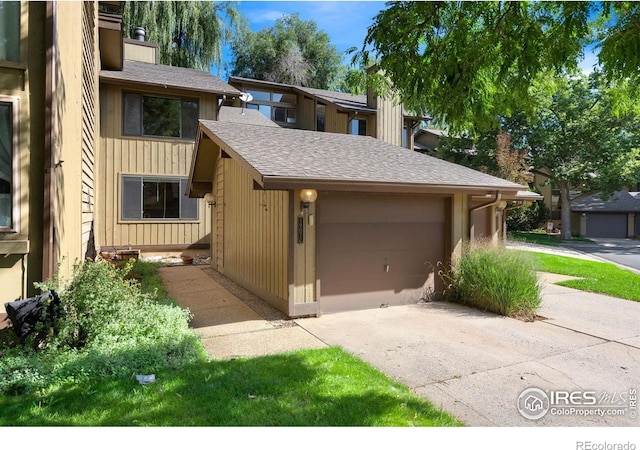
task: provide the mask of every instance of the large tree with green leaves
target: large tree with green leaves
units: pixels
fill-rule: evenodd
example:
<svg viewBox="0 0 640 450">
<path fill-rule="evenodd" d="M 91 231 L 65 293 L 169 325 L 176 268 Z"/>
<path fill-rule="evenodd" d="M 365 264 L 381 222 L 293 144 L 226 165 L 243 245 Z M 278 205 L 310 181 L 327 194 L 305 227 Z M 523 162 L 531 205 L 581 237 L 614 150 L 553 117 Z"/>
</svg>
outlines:
<svg viewBox="0 0 640 450">
<path fill-rule="evenodd" d="M 244 21 L 232 2 L 194 1 L 126 1 L 123 14 L 124 30 L 125 37 L 134 37 L 135 27 L 144 27 L 147 40 L 158 44 L 160 64 L 192 68 L 209 71 L 213 62 L 220 66 L 222 58 L 222 45 L 232 39 L 234 27 Z"/>
<path fill-rule="evenodd" d="M 276 21 L 273 27 L 269 27 L 257 32 L 252 32 L 246 24 L 236 37 L 231 46 L 233 57 L 230 75 L 269 81 L 325 89 L 335 86 L 343 72 L 341 66 L 341 55 L 331 43 L 328 34 L 318 29 L 316 22 L 312 20 L 302 21 L 297 14 L 284 16 Z"/>
<path fill-rule="evenodd" d="M 379 69 L 373 77 L 386 76 L 401 100 L 409 109 L 422 113 L 427 113 L 452 130 L 475 129 L 488 129 L 496 126 L 499 116 L 509 116 L 512 111 L 532 111 L 536 100 L 531 96 L 530 87 L 539 74 L 550 70 L 558 74 L 576 68 L 586 46 L 595 45 L 604 72 L 610 79 L 628 77 L 637 83 L 640 77 L 640 2 L 521 2 L 513 1 L 461 2 L 388 2 L 388 8 L 378 14 L 369 30 L 362 50 L 355 55 L 355 62 L 375 58 Z"/>
</svg>

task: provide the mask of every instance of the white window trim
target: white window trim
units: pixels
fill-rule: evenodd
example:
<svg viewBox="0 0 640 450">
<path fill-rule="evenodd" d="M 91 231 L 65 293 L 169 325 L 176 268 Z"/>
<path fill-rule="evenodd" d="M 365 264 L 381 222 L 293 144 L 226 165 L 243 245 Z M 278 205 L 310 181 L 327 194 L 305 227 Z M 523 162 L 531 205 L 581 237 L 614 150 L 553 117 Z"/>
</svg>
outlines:
<svg viewBox="0 0 640 450">
<path fill-rule="evenodd" d="M 12 193 L 12 210 L 11 227 L 0 227 L 0 233 L 20 233 L 20 219 L 21 215 L 20 200 L 20 180 L 21 176 L 20 165 L 19 129 L 20 125 L 20 119 L 19 98 L 17 97 L 0 95 L 0 102 L 5 103 L 10 103 L 12 110 L 12 169 L 11 167 L 12 175 L 11 185 Z"/>
</svg>

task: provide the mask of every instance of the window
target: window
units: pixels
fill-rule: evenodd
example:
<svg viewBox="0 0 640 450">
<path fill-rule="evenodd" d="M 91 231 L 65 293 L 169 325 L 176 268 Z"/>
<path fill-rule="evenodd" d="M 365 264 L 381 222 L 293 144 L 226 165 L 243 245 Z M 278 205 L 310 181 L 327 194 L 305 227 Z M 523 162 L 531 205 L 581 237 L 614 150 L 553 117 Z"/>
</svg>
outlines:
<svg viewBox="0 0 640 450">
<path fill-rule="evenodd" d="M 5 232 L 17 230 L 17 202 L 18 194 L 17 183 L 19 179 L 17 171 L 17 137 L 18 131 L 17 121 L 18 117 L 17 110 L 17 101 L 14 99 L 0 96 L 0 230 Z"/>
<path fill-rule="evenodd" d="M 146 177 L 131 175 L 122 175 L 122 205 L 121 216 L 122 220 L 198 220 L 198 200 L 184 196 L 187 184 L 187 178 L 155 177 Z"/>
<path fill-rule="evenodd" d="M 20 7 L 21 9 L 20 1 L 0 1 L 0 60 L 5 61 L 20 62 Z"/>
<path fill-rule="evenodd" d="M 324 132 L 325 130 L 325 121 L 326 109 L 326 105 L 319 103 L 316 106 L 316 131 L 319 131 Z"/>
<path fill-rule="evenodd" d="M 351 121 L 350 134 L 366 136 L 367 135 L 366 130 L 366 123 L 367 125 L 366 119 L 352 119 Z"/>
<path fill-rule="evenodd" d="M 297 119 L 297 115 L 296 106 L 297 102 L 296 95 L 292 93 L 286 93 L 258 90 L 246 90 L 253 98 L 252 103 L 248 103 L 246 108 L 259 110 L 262 114 L 270 120 L 281 123 L 292 125 L 296 123 Z"/>
<path fill-rule="evenodd" d="M 189 139 L 195 139 L 199 114 L 198 99 L 187 99 L 158 97 L 126 92 L 123 96 L 123 135 L 170 137 Z"/>
</svg>

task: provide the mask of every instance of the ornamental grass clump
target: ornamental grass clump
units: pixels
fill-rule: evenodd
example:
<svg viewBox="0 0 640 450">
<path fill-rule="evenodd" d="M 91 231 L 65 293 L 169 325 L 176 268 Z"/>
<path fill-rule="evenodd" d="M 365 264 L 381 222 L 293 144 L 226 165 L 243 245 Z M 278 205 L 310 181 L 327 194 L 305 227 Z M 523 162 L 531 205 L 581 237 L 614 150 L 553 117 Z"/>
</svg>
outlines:
<svg viewBox="0 0 640 450">
<path fill-rule="evenodd" d="M 463 251 L 463 255 L 453 263 L 450 272 L 446 276 L 449 287 L 449 295 L 451 299 L 483 310 L 523 320 L 531 321 L 535 319 L 537 311 L 541 303 L 541 289 L 533 263 L 523 252 L 516 252 L 510 251 L 501 246 L 496 246 L 489 243 L 480 243 L 468 246 Z"/>
<path fill-rule="evenodd" d="M 116 378 L 151 373 L 167 367 L 177 367 L 206 359 L 206 354 L 199 337 L 188 325 L 191 313 L 176 306 L 157 303 L 155 293 L 143 293 L 138 282 L 127 278 L 131 265 L 119 269 L 107 261 L 87 262 L 77 265 L 70 283 L 61 288 L 61 281 L 55 280 L 40 287 L 47 289 L 54 288 L 60 293 L 61 309 L 60 317 L 48 332 L 48 337 L 35 348 L 31 345 L 17 346 L 1 349 L 0 366 L 0 393 L 17 394 L 61 383 Z"/>
</svg>

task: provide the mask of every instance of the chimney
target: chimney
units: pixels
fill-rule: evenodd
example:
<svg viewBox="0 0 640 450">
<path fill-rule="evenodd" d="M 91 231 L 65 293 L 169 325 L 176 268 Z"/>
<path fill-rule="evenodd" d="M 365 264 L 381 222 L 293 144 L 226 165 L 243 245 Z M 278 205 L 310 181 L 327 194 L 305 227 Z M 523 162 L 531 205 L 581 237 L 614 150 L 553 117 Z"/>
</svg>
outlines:
<svg viewBox="0 0 640 450">
<path fill-rule="evenodd" d="M 141 27 L 136 27 L 134 31 L 134 35 L 136 40 L 141 41 L 145 41 L 145 37 L 146 33 L 145 34 L 145 29 Z"/>
</svg>

